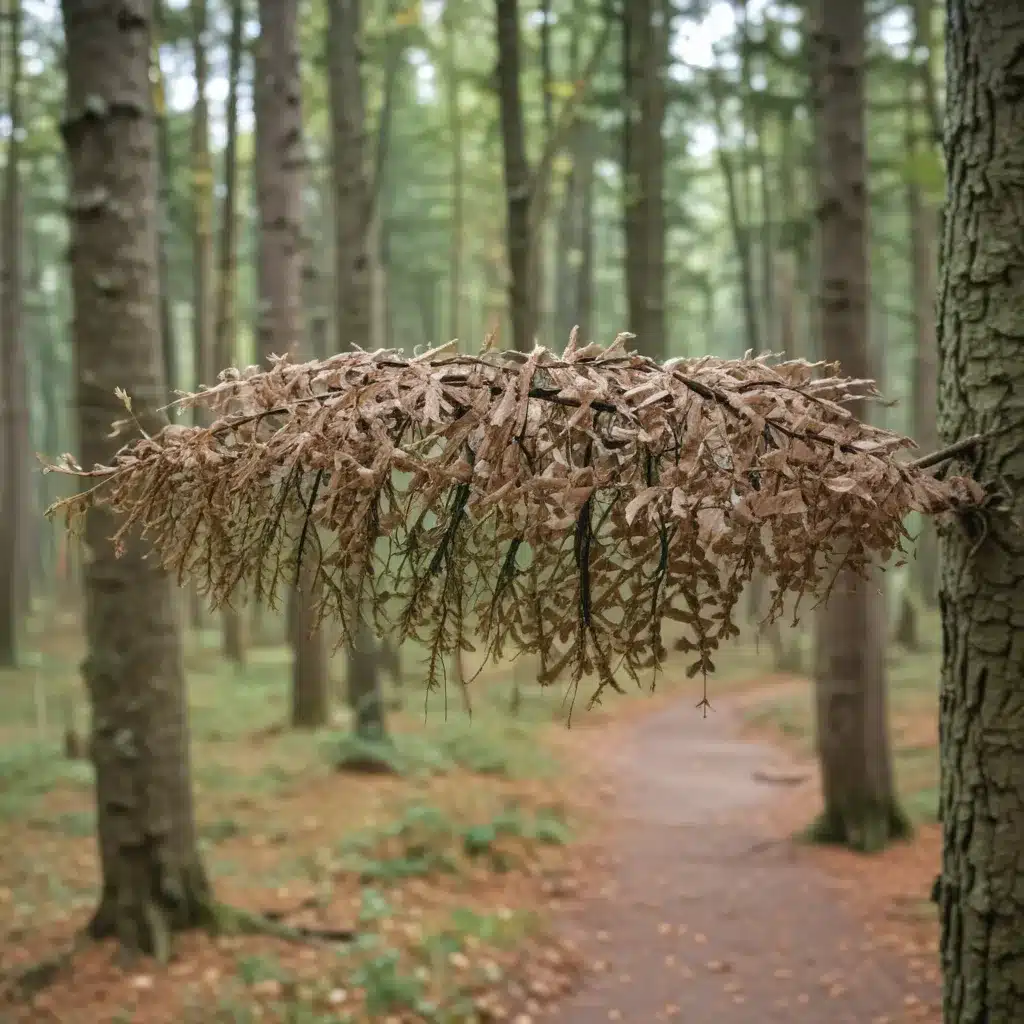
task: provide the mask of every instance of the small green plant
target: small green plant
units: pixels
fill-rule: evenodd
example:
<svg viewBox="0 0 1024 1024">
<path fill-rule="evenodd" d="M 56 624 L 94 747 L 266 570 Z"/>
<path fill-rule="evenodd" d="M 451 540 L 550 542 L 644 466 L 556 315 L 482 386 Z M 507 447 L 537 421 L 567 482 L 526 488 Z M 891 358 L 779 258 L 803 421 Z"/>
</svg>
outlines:
<svg viewBox="0 0 1024 1024">
<path fill-rule="evenodd" d="M 246 955 L 238 958 L 236 962 L 236 972 L 239 978 L 247 987 L 266 981 L 283 981 L 286 977 L 286 973 L 276 956 L 270 955 Z"/>
<path fill-rule="evenodd" d="M 404 878 L 454 872 L 459 869 L 459 855 L 472 859 L 487 858 L 491 869 L 498 872 L 510 871 L 518 862 L 515 850 L 502 843 L 503 839 L 516 839 L 551 845 L 561 845 L 569 840 L 569 826 L 557 808 L 546 808 L 531 815 L 514 806 L 504 808 L 488 820 L 467 823 L 456 821 L 437 807 L 414 803 L 395 821 L 386 826 L 351 837 L 343 847 L 341 865 L 344 869 L 357 873 L 362 881 L 384 883 Z"/>
<path fill-rule="evenodd" d="M 367 1014 L 373 1019 L 378 1019 L 387 1014 L 403 1010 L 418 1010 L 425 992 L 423 982 L 412 973 L 406 973 L 401 967 L 401 954 L 393 948 L 386 947 L 355 970 L 352 977 L 353 982 L 364 989 Z"/>
</svg>

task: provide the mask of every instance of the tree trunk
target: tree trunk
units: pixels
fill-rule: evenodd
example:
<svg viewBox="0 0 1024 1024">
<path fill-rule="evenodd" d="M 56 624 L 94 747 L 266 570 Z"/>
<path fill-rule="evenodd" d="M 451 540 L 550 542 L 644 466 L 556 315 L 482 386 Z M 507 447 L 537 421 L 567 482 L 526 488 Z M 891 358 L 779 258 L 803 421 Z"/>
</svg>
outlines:
<svg viewBox="0 0 1024 1024">
<path fill-rule="evenodd" d="M 520 42 L 518 0 L 496 0 L 498 60 L 498 82 L 507 211 L 508 296 L 514 348 L 523 353 L 534 348 L 537 314 L 532 289 L 531 183 L 525 144 L 520 78 Z"/>
<path fill-rule="evenodd" d="M 3 406 L 2 425 L 3 449 L 0 457 L 3 515 L 0 530 L 0 666 L 15 667 L 19 660 L 21 634 L 29 601 L 31 540 L 30 533 L 31 494 L 29 417 L 27 377 L 22 326 L 22 207 L 20 163 L 21 0 L 10 5 L 11 48 L 10 89 L 10 118 L 13 129 L 8 140 L 2 215 L 2 307 L 0 311 L 0 398 Z"/>
<path fill-rule="evenodd" d="M 598 127 L 589 119 L 584 119 L 581 128 L 582 137 L 574 160 L 579 160 L 578 166 L 580 177 L 578 184 L 581 205 L 579 242 L 580 254 L 575 293 L 576 307 L 576 323 L 580 328 L 580 335 L 585 343 L 594 340 L 595 330 L 593 326 L 594 311 L 595 249 L 594 214 L 595 166 L 597 157 Z"/>
<path fill-rule="evenodd" d="M 912 406 L 914 439 L 925 453 L 938 448 L 936 417 L 937 391 L 937 351 L 935 313 L 938 214 L 928 203 L 919 184 L 911 178 L 907 186 L 907 207 L 910 224 L 910 234 L 915 346 L 912 386 Z M 933 523 L 923 522 L 920 528 L 913 576 L 917 591 L 928 606 L 934 607 L 937 599 L 937 536 Z M 912 105 L 908 111 L 908 153 L 913 154 L 920 150 L 920 142 L 914 124 L 916 109 Z"/>
<path fill-rule="evenodd" d="M 723 108 L 725 100 L 722 85 L 717 73 L 713 71 L 711 77 L 711 87 L 715 124 L 720 143 L 716 150 L 725 189 L 730 226 L 739 267 L 746 347 L 755 353 L 760 352 L 762 347 L 758 315 L 750 225 L 744 221 L 740 203 L 739 186 L 732 156 L 724 141 L 726 133 L 726 121 Z"/>
<path fill-rule="evenodd" d="M 555 320 L 556 345 L 566 343 L 574 326 L 579 326 L 583 344 L 591 340 L 591 317 L 593 262 L 592 201 L 594 150 L 594 127 L 591 113 L 583 111 L 572 127 L 568 148 L 571 166 L 563 187 L 562 204 L 558 220 L 558 240 L 556 253 Z M 581 71 L 579 42 L 584 32 L 588 11 L 582 0 L 574 0 L 569 31 L 569 80 L 576 81 Z"/>
<path fill-rule="evenodd" d="M 369 234 L 375 205 L 365 159 L 365 105 L 358 40 L 361 26 L 359 5 L 351 0 L 330 0 L 328 8 L 328 64 L 330 71 L 329 89 L 334 178 L 336 331 L 338 349 L 354 344 L 366 347 L 370 340 L 372 308 L 369 251 Z M 349 646 L 347 694 L 356 733 L 362 736 L 386 737 L 386 709 L 371 632 L 365 624 Z M 378 174 L 383 165 L 378 142 Z"/>
<path fill-rule="evenodd" d="M 942 531 L 940 602 L 943 626 L 943 659 L 940 702 L 942 872 L 938 886 L 946 1024 L 1015 1024 L 1024 1019 L 1024 895 L 1020 882 L 1021 837 L 1024 833 L 1024 712 L 1021 683 L 1024 676 L 1024 437 L 1020 425 L 1021 398 L 1024 394 L 1024 256 L 1021 249 L 1024 225 L 1024 137 L 1020 125 L 1024 25 L 1017 4 L 949 0 L 946 43 L 948 192 L 939 298 L 940 443 L 950 443 L 976 432 L 999 431 L 972 462 L 975 479 L 1008 495 L 1008 508 L 966 518 Z"/>
<path fill-rule="evenodd" d="M 209 142 L 209 115 L 206 94 L 208 83 L 206 36 L 208 25 L 207 0 L 190 0 L 192 31 L 191 35 L 196 91 L 191 128 L 192 272 L 192 306 L 193 388 L 211 384 L 212 373 L 209 288 L 212 260 L 214 184 Z M 206 606 L 193 582 L 188 588 L 191 625 L 196 630 L 203 629 L 206 618 Z M 193 409 L 194 423 L 202 423 L 205 411 L 198 406 Z"/>
<path fill-rule="evenodd" d="M 886 634 L 884 605 L 877 594 L 880 577 L 866 583 L 841 570 L 833 594 L 819 616 L 816 659 L 816 722 L 825 809 L 814 830 L 817 838 L 865 851 L 879 850 L 892 838 L 904 834 L 908 826 L 897 805 L 892 776 L 884 650 Z M 867 203 L 864 122 L 865 13 L 863 0 L 854 0 L 842 5 L 816 0 L 811 38 L 813 99 L 818 135 L 818 216 L 821 242 L 820 295 L 824 359 L 841 362 L 844 373 L 856 378 L 869 377 Z M 865 402 L 848 406 L 856 417 L 865 417 Z"/>
<path fill-rule="evenodd" d="M 256 169 L 260 224 L 259 241 L 259 282 L 260 310 L 258 332 L 261 355 L 297 353 L 304 344 L 302 301 L 303 234 L 302 229 L 302 169 L 304 165 L 301 94 L 297 32 L 298 0 L 259 0 L 261 34 L 256 53 L 256 90 L 257 146 Z M 292 700 L 293 726 L 312 727 L 326 724 L 329 686 L 322 629 L 313 629 L 314 611 L 319 602 L 314 575 L 300 571 L 288 599 L 293 602 L 290 635 L 293 647 Z"/>
<path fill-rule="evenodd" d="M 116 525 L 107 512 L 95 508 L 87 514 L 85 536 L 89 556 L 84 567 L 87 653 L 82 669 L 92 706 L 91 754 L 96 770 L 98 825 L 103 885 L 101 902 L 89 928 L 94 936 L 116 935 L 125 949 L 167 956 L 170 932 L 208 922 L 212 898 L 197 849 L 192 803 L 182 649 L 172 581 L 146 553 L 138 537 L 129 538 L 122 557 L 117 557 L 110 539 Z M 77 405 L 82 463 L 108 463 L 124 438 L 110 438 L 110 422 L 125 417 L 114 388 L 123 387 L 133 396 L 133 413 L 148 430 L 159 429 L 164 391 L 161 369 L 157 276 L 155 143 L 149 76 L 153 4 L 139 1 L 129 9 L 119 0 L 83 4 L 67 0 L 62 4 L 66 43 L 67 110 L 63 128 L 70 170 L 69 209 L 74 344 L 77 363 Z"/>
<path fill-rule="evenodd" d="M 452 162 L 451 185 L 451 213 L 449 253 L 449 269 L 448 332 L 451 339 L 459 339 L 464 235 L 464 198 L 465 160 L 460 109 L 459 67 L 457 50 L 458 28 L 457 16 L 458 0 L 445 0 L 444 16 L 448 129 L 450 137 Z"/>
<path fill-rule="evenodd" d="M 157 125 L 158 179 L 158 270 L 160 301 L 161 350 L 163 361 L 165 383 L 170 397 L 179 384 L 178 353 L 173 319 L 170 283 L 169 256 L 171 240 L 170 202 L 172 167 L 171 143 L 166 105 L 165 81 L 159 58 L 159 36 L 163 13 L 162 4 L 156 0 L 154 18 L 155 30 L 152 51 L 152 82 L 153 100 Z"/>
<path fill-rule="evenodd" d="M 217 372 L 238 362 L 235 340 L 237 325 L 235 293 L 237 286 L 237 261 L 236 256 L 238 175 L 237 170 L 238 92 L 243 50 L 244 0 L 233 0 L 229 48 L 228 95 L 226 112 L 227 134 L 224 155 L 224 196 L 221 211 L 218 263 L 218 284 L 214 325 L 214 368 Z M 226 659 L 240 668 L 245 664 L 245 641 L 242 617 L 236 607 L 228 606 L 221 611 L 222 629 L 222 651 Z"/>
<path fill-rule="evenodd" d="M 664 82 L 670 7 L 661 0 L 635 0 L 623 6 L 623 80 L 626 112 L 623 121 L 623 190 L 626 274 L 629 329 L 637 335 L 636 350 L 660 360 L 666 355 L 664 282 L 665 272 L 664 167 L 663 125 L 666 105 Z"/>
</svg>

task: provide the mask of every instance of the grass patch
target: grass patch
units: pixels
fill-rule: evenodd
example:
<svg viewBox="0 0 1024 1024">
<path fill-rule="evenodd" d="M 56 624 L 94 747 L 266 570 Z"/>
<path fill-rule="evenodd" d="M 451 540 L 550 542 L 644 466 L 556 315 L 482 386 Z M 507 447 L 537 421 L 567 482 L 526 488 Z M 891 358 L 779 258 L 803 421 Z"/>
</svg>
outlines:
<svg viewBox="0 0 1024 1024">
<path fill-rule="evenodd" d="M 532 845 L 563 845 L 569 842 L 572 832 L 562 812 L 556 808 L 542 808 L 531 813 L 511 804 L 486 818 L 466 821 L 430 804 L 414 803 L 406 808 L 394 821 L 351 837 L 342 845 L 339 867 L 358 876 L 361 882 L 390 883 L 412 877 L 457 873 L 470 863 L 483 866 L 494 873 L 503 873 L 532 862 Z"/>
<path fill-rule="evenodd" d="M 491 715 L 477 719 L 436 724 L 430 723 L 415 732 L 405 731 L 394 734 L 387 743 L 366 741 L 349 733 L 327 734 L 318 742 L 329 763 L 340 769 L 376 761 L 396 775 L 423 779 L 460 772 L 511 779 L 547 777 L 557 769 L 557 762 L 536 740 L 536 728 Z"/>
</svg>

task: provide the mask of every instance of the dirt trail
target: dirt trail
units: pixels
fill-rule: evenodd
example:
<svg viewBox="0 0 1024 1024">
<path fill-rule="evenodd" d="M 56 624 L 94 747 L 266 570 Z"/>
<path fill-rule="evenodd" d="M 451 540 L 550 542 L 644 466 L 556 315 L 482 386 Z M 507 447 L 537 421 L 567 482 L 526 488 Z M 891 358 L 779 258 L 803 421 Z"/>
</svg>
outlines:
<svg viewBox="0 0 1024 1024">
<path fill-rule="evenodd" d="M 688 701 L 632 724 L 614 755 L 616 835 L 609 841 L 617 861 L 609 889 L 583 907 L 570 926 L 574 938 L 592 961 L 604 961 L 605 969 L 589 977 L 583 989 L 551 1015 L 564 1024 L 593 1024 L 605 1020 L 644 1024 L 667 1019 L 697 1024 L 884 1024 L 935 1019 L 936 988 L 908 980 L 907 966 L 897 955 L 875 948 L 863 926 L 841 906 L 839 892 L 770 822 L 781 787 L 757 780 L 758 772 L 792 768 L 777 750 L 736 739 L 734 716 L 723 708 L 703 719 Z"/>
</svg>

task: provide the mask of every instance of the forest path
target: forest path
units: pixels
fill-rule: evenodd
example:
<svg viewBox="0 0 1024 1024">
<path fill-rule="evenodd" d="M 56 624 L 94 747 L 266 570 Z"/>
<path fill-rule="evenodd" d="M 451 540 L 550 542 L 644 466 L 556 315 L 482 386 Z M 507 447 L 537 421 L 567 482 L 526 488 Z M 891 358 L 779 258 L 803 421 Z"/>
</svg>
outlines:
<svg viewBox="0 0 1024 1024">
<path fill-rule="evenodd" d="M 602 768 L 614 779 L 615 807 L 608 816 L 613 830 L 606 845 L 615 865 L 607 887 L 570 917 L 566 929 L 590 961 L 602 963 L 602 969 L 588 974 L 582 989 L 550 1014 L 563 1024 L 594 1024 L 606 1020 L 637 1024 L 676 1019 L 691 1024 L 870 1024 L 937 1020 L 938 986 L 909 977 L 906 963 L 898 954 L 878 948 L 861 922 L 843 906 L 837 886 L 807 859 L 779 827 L 777 809 L 787 787 L 766 783 L 763 774 L 792 773 L 795 766 L 777 749 L 738 738 L 737 717 L 724 703 L 705 719 L 688 700 L 628 723 L 613 753 L 602 752 Z"/>
</svg>

